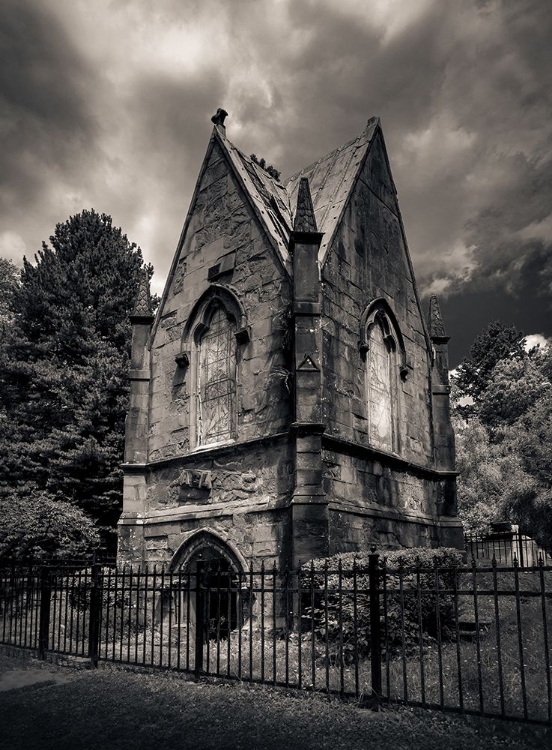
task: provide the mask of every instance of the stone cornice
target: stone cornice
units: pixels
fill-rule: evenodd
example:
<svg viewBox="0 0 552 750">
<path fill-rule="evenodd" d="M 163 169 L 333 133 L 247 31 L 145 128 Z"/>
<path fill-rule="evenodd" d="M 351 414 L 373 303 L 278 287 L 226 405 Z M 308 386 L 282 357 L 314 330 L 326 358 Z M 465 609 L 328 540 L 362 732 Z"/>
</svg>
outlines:
<svg viewBox="0 0 552 750">
<path fill-rule="evenodd" d="M 222 445 L 200 447 L 190 452 L 183 454 L 145 463 L 125 463 L 120 466 L 124 474 L 143 474 L 152 469 L 156 469 L 175 464 L 180 465 L 185 465 L 189 463 L 195 463 L 199 460 L 204 459 L 218 458 L 220 456 L 240 451 L 241 449 L 285 440 L 289 438 L 289 431 L 285 431 L 266 436 L 257 437 L 242 441 L 236 442 L 226 443 Z"/>
<path fill-rule="evenodd" d="M 371 447 L 361 445 L 339 437 L 323 434 L 322 437 L 322 447 L 344 451 L 352 455 L 367 459 L 375 460 L 399 470 L 406 471 L 432 479 L 442 480 L 457 477 L 460 472 L 452 471 L 442 471 L 406 460 L 394 454 Z"/>
</svg>

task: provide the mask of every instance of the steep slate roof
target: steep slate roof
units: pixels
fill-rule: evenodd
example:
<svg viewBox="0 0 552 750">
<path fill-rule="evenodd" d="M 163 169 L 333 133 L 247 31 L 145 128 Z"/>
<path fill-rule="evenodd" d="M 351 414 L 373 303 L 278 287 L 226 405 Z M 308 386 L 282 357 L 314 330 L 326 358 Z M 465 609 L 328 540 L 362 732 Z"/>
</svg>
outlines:
<svg viewBox="0 0 552 750">
<path fill-rule="evenodd" d="M 293 225 L 292 211 L 288 194 L 284 186 L 272 178 L 269 174 L 233 145 L 218 128 L 215 129 L 237 173 L 243 182 L 246 192 L 253 204 L 257 214 L 275 245 L 284 264 L 289 263 L 289 240 Z"/>
<path fill-rule="evenodd" d="M 289 243 L 293 229 L 299 189 L 301 178 L 308 178 L 317 229 L 323 236 L 319 252 L 319 262 L 323 262 L 365 157 L 379 124 L 379 118 L 374 117 L 369 120 L 365 129 L 359 136 L 292 176 L 285 186 L 273 178 L 249 157 L 244 154 L 227 139 L 223 119 L 215 124 L 188 212 L 158 310 L 152 333 L 154 334 L 173 278 L 180 251 L 187 229 L 199 186 L 215 142 L 219 144 L 232 166 L 235 173 L 286 270 L 291 274 L 291 260 L 289 252 Z"/>
<path fill-rule="evenodd" d="M 367 152 L 380 122 L 376 116 L 369 120 L 365 129 L 359 136 L 303 169 L 288 180 L 285 187 L 238 149 L 227 139 L 223 128 L 215 127 L 214 131 L 242 182 L 244 188 L 268 234 L 289 271 L 289 240 L 293 227 L 301 178 L 308 178 L 310 190 L 318 231 L 324 234 L 319 251 L 319 261 L 323 262 Z"/>
<path fill-rule="evenodd" d="M 300 181 L 304 177 L 308 177 L 318 230 L 324 233 L 319 252 L 319 262 L 323 261 L 344 210 L 362 163 L 377 129 L 379 125 L 379 118 L 375 117 L 370 119 L 364 131 L 356 138 L 305 168 L 290 178 L 286 186 L 291 206 L 295 209 Z"/>
</svg>

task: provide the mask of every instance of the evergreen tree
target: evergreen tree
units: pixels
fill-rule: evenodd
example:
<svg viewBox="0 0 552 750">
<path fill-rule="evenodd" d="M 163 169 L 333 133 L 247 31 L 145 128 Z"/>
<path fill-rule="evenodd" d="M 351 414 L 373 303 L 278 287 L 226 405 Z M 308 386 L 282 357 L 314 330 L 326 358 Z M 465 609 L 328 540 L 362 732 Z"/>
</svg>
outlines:
<svg viewBox="0 0 552 750">
<path fill-rule="evenodd" d="M 142 253 L 113 223 L 109 216 L 86 210 L 57 225 L 49 245 L 44 243 L 33 265 L 25 259 L 19 288 L 13 294 L 12 306 L 14 322 L 0 370 L 0 404 L 3 410 L 5 431 L 0 441 L 3 459 L 0 469 L 0 491 L 23 502 L 25 498 L 41 498 L 43 503 L 68 503 L 89 515 L 98 525 L 104 538 L 113 550 L 115 527 L 122 504 L 122 479 L 119 467 L 123 457 L 124 423 L 127 405 L 127 373 L 131 331 L 128 316 L 132 310 L 143 265 Z"/>
<path fill-rule="evenodd" d="M 19 270 L 12 261 L 4 258 L 0 258 L 0 334 L 3 338 L 0 347 L 3 343 L 3 339 L 7 332 L 13 321 L 13 315 L 11 309 L 11 300 L 14 292 L 18 286 L 20 274 Z"/>
</svg>

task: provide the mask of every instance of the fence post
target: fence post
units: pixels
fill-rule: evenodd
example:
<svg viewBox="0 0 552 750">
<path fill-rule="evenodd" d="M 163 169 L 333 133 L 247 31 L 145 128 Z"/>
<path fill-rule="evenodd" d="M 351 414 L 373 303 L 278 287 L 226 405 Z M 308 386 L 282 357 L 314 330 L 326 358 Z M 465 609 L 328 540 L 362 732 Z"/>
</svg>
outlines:
<svg viewBox="0 0 552 750">
<path fill-rule="evenodd" d="M 379 578 L 380 574 L 379 563 L 379 555 L 373 552 L 369 557 L 370 614 L 371 670 L 371 688 L 372 692 L 371 699 L 373 709 L 378 710 L 382 691 L 382 666 L 381 643 L 380 620 L 380 595 Z"/>
<path fill-rule="evenodd" d="M 523 545 L 523 542 L 521 530 L 518 525 L 517 533 L 516 531 L 519 553 L 519 567 L 524 569 L 525 565 Z"/>
<path fill-rule="evenodd" d="M 195 639 L 195 662 L 194 666 L 195 678 L 198 681 L 203 668 L 204 633 L 205 625 L 205 592 L 203 587 L 204 583 L 204 574 L 203 563 L 198 561 L 197 565 L 196 580 L 196 616 Z"/>
<path fill-rule="evenodd" d="M 45 660 L 45 655 L 48 648 L 49 634 L 50 605 L 51 597 L 51 579 L 48 567 L 43 566 L 40 570 L 40 599 L 39 622 L 38 654 L 40 660 Z"/>
<path fill-rule="evenodd" d="M 93 668 L 97 668 L 99 653 L 99 639 L 100 627 L 102 582 L 100 577 L 101 575 L 101 566 L 95 562 L 92 566 L 90 598 L 89 625 L 89 657 Z"/>
</svg>

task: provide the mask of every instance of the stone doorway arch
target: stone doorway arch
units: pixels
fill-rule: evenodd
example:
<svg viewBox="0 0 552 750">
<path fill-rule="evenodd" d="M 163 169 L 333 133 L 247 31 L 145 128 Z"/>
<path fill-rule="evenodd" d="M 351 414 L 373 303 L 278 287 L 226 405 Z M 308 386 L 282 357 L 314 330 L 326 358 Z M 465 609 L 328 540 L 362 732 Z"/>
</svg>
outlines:
<svg viewBox="0 0 552 750">
<path fill-rule="evenodd" d="M 219 641 L 228 639 L 231 632 L 243 626 L 245 621 L 249 620 L 251 604 L 245 584 L 246 568 L 245 562 L 239 553 L 217 534 L 209 530 L 201 530 L 189 537 L 179 548 L 173 557 L 170 569 L 186 579 L 187 583 L 184 594 L 189 600 L 180 602 L 181 609 L 189 612 L 191 621 L 188 625 L 197 631 L 201 629 L 201 641 Z"/>
</svg>

